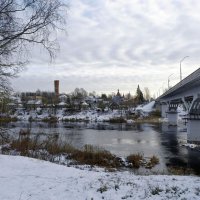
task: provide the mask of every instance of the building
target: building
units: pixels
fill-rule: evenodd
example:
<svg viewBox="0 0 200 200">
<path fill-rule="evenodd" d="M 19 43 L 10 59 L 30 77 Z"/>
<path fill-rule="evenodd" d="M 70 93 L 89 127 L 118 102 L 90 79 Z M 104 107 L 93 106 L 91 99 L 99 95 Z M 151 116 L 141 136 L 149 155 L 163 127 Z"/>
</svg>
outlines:
<svg viewBox="0 0 200 200">
<path fill-rule="evenodd" d="M 57 97 L 59 96 L 59 80 L 54 80 L 54 91 Z"/>
</svg>

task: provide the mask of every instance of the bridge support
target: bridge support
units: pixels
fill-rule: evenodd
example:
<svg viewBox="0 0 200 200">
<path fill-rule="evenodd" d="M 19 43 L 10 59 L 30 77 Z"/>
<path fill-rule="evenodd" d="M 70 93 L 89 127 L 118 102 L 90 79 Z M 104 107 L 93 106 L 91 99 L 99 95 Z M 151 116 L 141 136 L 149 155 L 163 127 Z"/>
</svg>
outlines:
<svg viewBox="0 0 200 200">
<path fill-rule="evenodd" d="M 166 111 L 168 119 L 168 124 L 171 125 L 177 125 L 178 119 L 178 114 L 177 109 L 180 102 L 180 100 L 176 101 L 173 101 L 169 102 L 168 109 L 167 113 Z"/>
<path fill-rule="evenodd" d="M 167 116 L 168 107 L 167 103 L 161 103 L 161 116 L 162 118 L 166 118 Z"/>
<path fill-rule="evenodd" d="M 200 96 L 193 101 L 189 114 L 187 126 L 187 138 L 188 142 L 196 143 L 200 144 Z"/>
<path fill-rule="evenodd" d="M 188 119 L 187 128 L 187 141 L 190 143 L 196 143 L 200 144 L 200 119 Z"/>
<path fill-rule="evenodd" d="M 174 125 L 172 126 L 177 125 L 178 119 L 178 112 L 176 111 L 168 111 L 167 114 L 168 120 L 168 124 L 170 125 Z"/>
</svg>

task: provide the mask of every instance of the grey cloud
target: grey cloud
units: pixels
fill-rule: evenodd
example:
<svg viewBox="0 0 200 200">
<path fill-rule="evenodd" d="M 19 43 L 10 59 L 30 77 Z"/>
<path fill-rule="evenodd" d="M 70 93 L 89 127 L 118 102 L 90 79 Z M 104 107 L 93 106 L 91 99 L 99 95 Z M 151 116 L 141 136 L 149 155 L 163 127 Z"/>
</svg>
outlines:
<svg viewBox="0 0 200 200">
<path fill-rule="evenodd" d="M 129 1 L 120 0 L 116 1 L 107 0 L 103 1 L 99 0 L 95 1 L 89 0 L 70 1 L 70 9 L 68 15 L 68 19 L 67 34 L 58 32 L 58 39 L 60 43 L 60 50 L 55 61 L 50 64 L 48 54 L 40 49 L 32 48 L 31 62 L 26 71 L 17 79 L 13 81 L 21 91 L 24 85 L 22 79 L 25 82 L 31 79 L 33 84 L 24 89 L 36 90 L 40 82 L 45 88 L 50 89 L 49 83 L 55 78 L 62 80 L 65 85 L 69 85 L 71 90 L 79 84 L 90 90 L 107 91 L 122 87 L 125 90 L 129 90 L 140 82 L 149 87 L 156 92 L 155 83 L 162 84 L 163 79 L 167 81 L 168 73 L 178 74 L 179 62 L 186 54 L 191 57 L 184 62 L 185 66 L 185 76 L 197 68 L 200 59 L 199 55 L 200 51 L 200 40 L 199 42 L 200 28 L 198 25 L 200 21 L 200 1 L 156 1 L 154 2 L 137 0 Z M 174 83 L 178 81 L 178 75 L 174 79 Z"/>
</svg>

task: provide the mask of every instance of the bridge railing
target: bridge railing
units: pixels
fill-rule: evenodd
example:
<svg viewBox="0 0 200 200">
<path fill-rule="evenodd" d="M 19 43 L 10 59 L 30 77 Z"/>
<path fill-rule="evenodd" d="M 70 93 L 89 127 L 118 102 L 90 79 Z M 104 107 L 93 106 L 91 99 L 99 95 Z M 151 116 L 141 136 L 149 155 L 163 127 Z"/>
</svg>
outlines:
<svg viewBox="0 0 200 200">
<path fill-rule="evenodd" d="M 167 95 L 182 87 L 193 80 L 194 80 L 199 77 L 200 77 L 200 68 L 198 68 L 198 69 L 189 75 L 181 81 L 179 82 L 174 86 L 160 96 L 155 100 L 158 100 Z"/>
</svg>

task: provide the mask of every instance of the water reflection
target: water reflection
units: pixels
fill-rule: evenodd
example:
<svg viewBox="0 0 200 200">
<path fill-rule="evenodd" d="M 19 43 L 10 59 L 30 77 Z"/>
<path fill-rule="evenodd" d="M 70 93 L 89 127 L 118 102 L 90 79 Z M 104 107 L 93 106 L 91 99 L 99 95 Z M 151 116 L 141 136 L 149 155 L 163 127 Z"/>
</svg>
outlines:
<svg viewBox="0 0 200 200">
<path fill-rule="evenodd" d="M 33 134 L 41 133 L 50 134 L 59 133 L 61 139 L 79 148 L 83 147 L 86 144 L 90 144 L 102 147 L 119 156 L 126 156 L 132 153 L 143 153 L 146 158 L 156 154 L 160 159 L 160 166 L 154 170 L 162 170 L 166 168 L 166 166 L 177 166 L 190 167 L 200 174 L 200 152 L 190 150 L 180 145 L 179 142 L 186 140 L 187 137 L 186 132 L 184 127 L 170 126 L 164 123 L 162 124 L 137 124 L 133 125 L 119 124 L 97 123 L 92 124 L 88 123 L 66 123 L 50 124 L 39 122 L 27 123 L 18 122 L 14 123 L 5 124 L 2 126 L 9 128 L 9 130 L 13 135 L 17 135 L 20 129 L 30 129 Z"/>
</svg>

